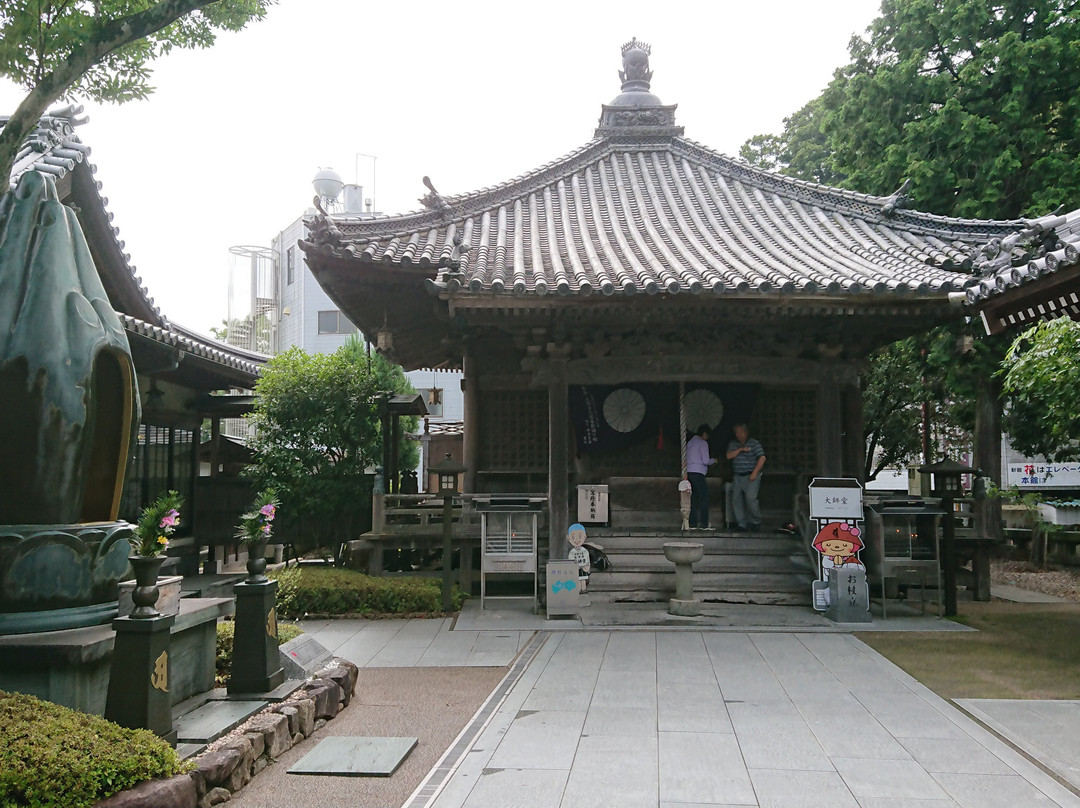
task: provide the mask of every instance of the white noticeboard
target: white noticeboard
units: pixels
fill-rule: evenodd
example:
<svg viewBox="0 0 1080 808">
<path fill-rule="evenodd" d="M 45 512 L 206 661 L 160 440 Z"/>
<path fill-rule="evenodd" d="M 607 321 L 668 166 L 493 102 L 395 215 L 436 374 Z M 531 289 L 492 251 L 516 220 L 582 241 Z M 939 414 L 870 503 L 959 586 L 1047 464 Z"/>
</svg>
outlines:
<svg viewBox="0 0 1080 808">
<path fill-rule="evenodd" d="M 863 519 L 863 490 L 859 482 L 853 478 L 814 478 L 809 487 L 810 503 L 810 517 L 816 519 Z"/>
<path fill-rule="evenodd" d="M 1033 460 L 1009 461 L 1006 484 L 1021 489 L 1036 489 L 1056 487 L 1061 488 L 1080 488 L 1080 460 L 1053 463 Z"/>
</svg>

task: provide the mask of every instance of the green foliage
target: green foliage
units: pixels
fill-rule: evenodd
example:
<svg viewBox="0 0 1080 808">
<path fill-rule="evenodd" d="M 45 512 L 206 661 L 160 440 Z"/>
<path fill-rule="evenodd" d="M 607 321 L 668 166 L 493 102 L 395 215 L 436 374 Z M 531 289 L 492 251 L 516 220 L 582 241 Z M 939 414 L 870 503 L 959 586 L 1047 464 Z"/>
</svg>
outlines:
<svg viewBox="0 0 1080 808">
<path fill-rule="evenodd" d="M 241 517 L 235 536 L 243 545 L 250 547 L 259 542 L 268 542 L 272 535 L 273 524 L 280 504 L 275 490 L 271 488 L 259 491 L 249 509 Z"/>
<path fill-rule="evenodd" d="M 185 769 L 171 746 L 147 730 L 126 729 L 104 719 L 20 694 L 0 692 L 0 805 L 39 808 L 85 808 L 104 798 L 150 779 L 171 777 Z"/>
<path fill-rule="evenodd" d="M 948 216 L 1010 219 L 1023 215 L 1042 215 L 1061 205 L 1080 201 L 1080 5 L 1058 0 L 1031 0 L 1025 3 L 993 3 L 986 0 L 886 0 L 866 36 L 851 39 L 850 63 L 838 69 L 825 91 L 787 119 L 781 135 L 757 135 L 744 145 L 740 155 L 754 164 L 806 179 L 879 195 L 891 194 L 910 178 L 909 203 L 918 209 Z M 1005 353 L 1002 342 L 979 338 L 970 354 L 957 352 L 943 330 L 923 339 L 926 373 L 896 372 L 910 356 L 909 348 L 897 347 L 897 357 L 875 358 L 864 384 L 870 440 L 891 457 L 909 457 L 918 429 L 911 424 L 912 408 L 904 408 L 890 385 L 907 387 L 911 403 L 930 402 L 954 429 L 972 430 L 979 400 L 994 401 L 998 393 L 989 379 Z M 1020 448 L 1061 448 L 1070 430 L 1067 423 L 1040 441 L 1047 402 L 1035 394 L 1036 382 L 1025 395 L 1012 394 L 1005 424 Z M 994 457 L 988 432 L 976 430 L 976 457 Z M 924 375 L 938 386 L 930 391 L 921 383 Z"/>
<path fill-rule="evenodd" d="M 757 136 L 744 145 L 743 156 L 758 164 L 787 170 L 793 175 L 876 194 L 889 194 L 910 178 L 910 194 L 915 207 L 944 215 L 1001 218 L 1041 214 L 1080 198 L 1080 30 L 1080 7 L 1071 2 L 1044 0 L 1004 4 L 977 0 L 885 0 L 867 38 L 854 37 L 849 47 L 851 62 L 838 70 L 823 94 L 787 120 L 780 136 Z"/>
<path fill-rule="evenodd" d="M 180 521 L 179 511 L 183 503 L 183 497 L 173 489 L 160 496 L 141 512 L 134 529 L 138 544 L 132 551 L 147 557 L 160 555 L 167 549 L 168 539 L 175 531 Z"/>
<path fill-rule="evenodd" d="M 225 686 L 231 672 L 231 665 L 235 633 L 235 624 L 232 619 L 218 621 L 216 625 L 216 670 L 215 681 L 218 686 Z M 291 623 L 279 622 L 277 626 L 279 647 L 304 633 L 300 627 Z"/>
<path fill-rule="evenodd" d="M 754 135 L 740 149 L 740 157 L 754 165 L 772 171 L 777 171 L 805 180 L 834 186 L 842 184 L 845 176 L 830 160 L 830 145 L 821 127 L 824 111 L 823 100 L 819 97 L 810 102 L 795 114 L 784 119 L 784 133 L 780 135 Z"/>
<path fill-rule="evenodd" d="M 1080 324 L 1062 316 L 1055 320 L 1038 324 L 1015 339 L 1002 365 L 1004 388 L 1010 395 L 1010 404 L 1006 412 L 1005 421 L 1014 446 L 1029 456 L 1043 455 L 1054 461 L 1075 457 L 1080 439 L 1080 412 L 1077 405 L 1080 400 Z"/>
<path fill-rule="evenodd" d="M 0 74 L 31 91 L 51 74 L 61 70 L 87 50 L 100 51 L 104 45 L 123 38 L 124 28 L 155 28 L 132 42 L 121 42 L 90 65 L 67 86 L 65 94 L 81 94 L 98 101 L 125 101 L 144 98 L 152 91 L 148 62 L 176 48 L 208 47 L 214 43 L 217 32 L 241 30 L 250 20 L 265 16 L 268 0 L 228 0 L 224 2 L 148 2 L 144 0 L 114 0 L 103 2 L 5 2 L 0 9 Z"/>
<path fill-rule="evenodd" d="M 381 465 L 382 443 L 378 396 L 387 388 L 399 392 L 409 389 L 402 373 L 378 356 L 369 358 L 344 348 L 332 354 L 308 354 L 295 347 L 266 363 L 256 388 L 257 399 L 251 419 L 256 433 L 250 444 L 255 458 L 246 473 L 260 489 L 273 488 L 280 497 L 284 515 L 277 534 L 291 540 L 300 552 L 354 538 L 371 513 L 370 479 L 365 472 L 369 466 Z"/>
<path fill-rule="evenodd" d="M 354 333 L 341 348 L 355 362 L 370 363 L 371 371 L 375 377 L 379 390 L 397 393 L 412 393 L 416 392 L 406 376 L 401 366 L 388 361 L 380 354 L 369 355 L 367 345 Z M 415 469 L 419 462 L 419 444 L 413 441 L 402 440 L 398 460 L 398 469 L 403 470 Z M 419 418 L 415 416 L 401 417 L 399 423 L 402 434 L 416 432 L 419 425 Z"/>
<path fill-rule="evenodd" d="M 432 578 L 369 576 L 352 570 L 309 566 L 269 572 L 269 577 L 279 580 L 277 607 L 281 615 L 298 618 L 308 615 L 323 614 L 339 615 L 352 614 L 378 615 L 391 614 L 441 613 L 441 580 Z M 454 610 L 459 610 L 465 596 L 454 587 Z"/>
<path fill-rule="evenodd" d="M 865 435 L 867 444 L 866 479 L 872 481 L 883 468 L 894 468 L 922 460 L 923 409 L 925 405 L 930 431 L 929 441 L 932 451 L 950 456 L 970 445 L 975 422 L 974 402 L 977 380 L 994 369 L 997 346 L 993 341 L 975 341 L 966 352 L 958 344 L 960 328 L 944 326 L 919 336 L 899 341 L 876 352 L 860 379 L 864 406 Z"/>
<path fill-rule="evenodd" d="M 262 19 L 273 0 L 93 0 L 36 1 L 16 0 L 0 4 L 0 75 L 27 89 L 27 94 L 0 133 L 0 189 L 8 188 L 13 160 L 27 135 L 53 101 L 79 94 L 98 101 L 123 102 L 146 97 L 154 89 L 148 84 L 151 72 L 148 63 L 176 48 L 207 47 L 214 43 L 218 31 L 238 31 L 253 19 Z"/>
</svg>

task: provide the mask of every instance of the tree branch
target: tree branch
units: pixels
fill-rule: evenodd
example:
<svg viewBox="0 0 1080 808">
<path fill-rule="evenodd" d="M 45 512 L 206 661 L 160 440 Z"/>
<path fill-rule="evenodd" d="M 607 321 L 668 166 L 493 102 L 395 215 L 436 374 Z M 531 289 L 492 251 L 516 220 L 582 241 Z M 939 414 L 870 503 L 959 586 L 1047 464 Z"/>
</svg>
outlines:
<svg viewBox="0 0 1080 808">
<path fill-rule="evenodd" d="M 0 189 L 6 191 L 10 186 L 14 160 L 23 142 L 50 106 L 62 97 L 67 90 L 92 67 L 114 51 L 163 29 L 186 14 L 212 4 L 216 0 L 164 0 L 140 12 L 95 26 L 88 41 L 73 47 L 71 55 L 51 72 L 43 74 L 18 107 L 0 132 Z"/>
</svg>

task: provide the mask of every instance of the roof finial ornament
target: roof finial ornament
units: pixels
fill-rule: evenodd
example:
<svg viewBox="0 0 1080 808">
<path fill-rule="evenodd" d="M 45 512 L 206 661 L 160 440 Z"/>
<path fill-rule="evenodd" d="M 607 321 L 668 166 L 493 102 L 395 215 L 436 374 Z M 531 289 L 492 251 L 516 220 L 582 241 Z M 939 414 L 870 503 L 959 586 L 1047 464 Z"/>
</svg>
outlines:
<svg viewBox="0 0 1080 808">
<path fill-rule="evenodd" d="M 900 188 L 884 200 L 881 211 L 883 216 L 890 217 L 894 215 L 898 210 L 908 207 L 910 203 L 910 198 L 907 193 L 912 183 L 911 179 L 907 178 L 903 182 Z"/>
<path fill-rule="evenodd" d="M 636 36 L 622 46 L 623 70 L 619 72 L 619 76 L 623 83 L 621 88 L 624 92 L 632 90 L 649 90 L 652 73 L 649 69 L 649 57 L 651 53 L 651 46 L 645 43 L 637 41 Z"/>
<path fill-rule="evenodd" d="M 650 84 L 653 74 L 649 67 L 650 45 L 633 38 L 621 46 L 623 69 L 618 73 L 622 82 L 620 94 L 610 103 L 603 106 L 597 136 L 663 137 L 682 136 L 682 127 L 676 126 L 674 115 L 676 105 L 665 105 L 650 91 Z"/>
<path fill-rule="evenodd" d="M 444 211 L 449 208 L 449 204 L 435 188 L 432 182 L 427 175 L 422 178 L 423 183 L 430 192 L 418 200 L 426 207 L 433 210 Z"/>
</svg>

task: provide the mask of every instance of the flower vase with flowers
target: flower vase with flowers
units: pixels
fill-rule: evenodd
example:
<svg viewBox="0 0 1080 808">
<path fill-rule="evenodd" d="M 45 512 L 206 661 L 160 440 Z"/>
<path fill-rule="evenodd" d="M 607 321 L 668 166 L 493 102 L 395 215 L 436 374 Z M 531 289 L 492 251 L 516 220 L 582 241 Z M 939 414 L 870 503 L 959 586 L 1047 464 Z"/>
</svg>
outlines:
<svg viewBox="0 0 1080 808">
<path fill-rule="evenodd" d="M 155 607 L 158 598 L 157 577 L 163 562 L 169 539 L 179 525 L 183 497 L 171 490 L 160 496 L 142 511 L 134 529 L 136 542 L 129 557 L 136 583 L 132 593 L 133 609 L 132 618 L 145 619 L 160 616 Z"/>
<path fill-rule="evenodd" d="M 268 580 L 265 574 L 266 562 L 265 553 L 266 545 L 272 535 L 273 524 L 279 503 L 275 489 L 266 489 L 258 493 L 250 508 L 241 517 L 235 536 L 248 550 L 248 559 L 247 564 L 248 576 L 247 583 L 263 583 Z"/>
</svg>

